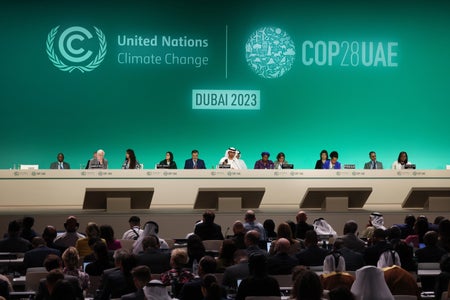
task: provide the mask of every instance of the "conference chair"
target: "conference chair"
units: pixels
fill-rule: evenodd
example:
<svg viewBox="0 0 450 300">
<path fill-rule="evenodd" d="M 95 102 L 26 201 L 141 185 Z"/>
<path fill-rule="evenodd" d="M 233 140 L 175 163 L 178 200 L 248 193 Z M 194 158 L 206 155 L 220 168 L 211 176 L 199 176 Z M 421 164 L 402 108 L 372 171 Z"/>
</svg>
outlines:
<svg viewBox="0 0 450 300">
<path fill-rule="evenodd" d="M 210 251 L 219 252 L 220 249 L 223 243 L 223 240 L 204 240 L 203 243 L 204 246 L 206 251 Z"/>
<path fill-rule="evenodd" d="M 46 277 L 48 273 L 47 271 L 39 271 L 29 272 L 27 271 L 25 278 L 25 290 L 28 291 L 38 291 L 40 280 L 46 278 Z"/>
</svg>

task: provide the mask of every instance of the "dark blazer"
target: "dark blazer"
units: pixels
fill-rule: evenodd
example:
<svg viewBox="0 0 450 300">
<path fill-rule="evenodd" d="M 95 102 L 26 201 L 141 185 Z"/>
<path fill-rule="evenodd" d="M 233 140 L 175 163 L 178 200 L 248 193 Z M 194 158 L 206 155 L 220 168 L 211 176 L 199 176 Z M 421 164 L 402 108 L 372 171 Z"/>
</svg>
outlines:
<svg viewBox="0 0 450 300">
<path fill-rule="evenodd" d="M 317 160 L 315 165 L 315 169 L 323 169 L 323 163 L 321 159 L 320 159 L 318 160 Z"/>
<path fill-rule="evenodd" d="M 171 161 L 169 165 L 169 169 L 177 169 L 177 166 L 175 161 Z M 165 160 L 163 160 L 158 163 L 161 165 L 167 165 L 167 161 Z"/>
<path fill-rule="evenodd" d="M 68 281 L 72 286 L 76 294 L 76 298 L 79 299 L 84 299 L 83 292 L 79 284 L 78 278 L 74 276 L 68 275 L 64 275 L 64 279 Z M 46 279 L 44 278 L 40 280 L 40 281 L 37 293 L 36 294 L 35 300 L 42 300 L 51 299 L 51 298 L 46 285 Z"/>
<path fill-rule="evenodd" d="M 267 260 L 267 269 L 269 274 L 272 275 L 277 275 L 292 274 L 292 269 L 298 264 L 298 260 L 294 257 L 289 255 L 286 253 L 278 253 L 273 256 L 269 256 Z"/>
<path fill-rule="evenodd" d="M 365 163 L 364 168 L 365 169 L 371 169 L 372 163 L 372 161 Z M 376 162 L 376 169 L 383 169 L 383 166 L 381 162 L 377 161 Z"/>
<path fill-rule="evenodd" d="M 306 231 L 310 230 L 314 230 L 314 228 L 312 225 L 305 222 L 300 222 L 296 224 L 296 228 L 295 237 L 299 239 L 305 239 L 305 237 Z"/>
<path fill-rule="evenodd" d="M 425 248 L 419 249 L 416 250 L 415 254 L 418 263 L 433 262 L 440 262 L 441 259 L 443 255 L 447 253 L 447 251 L 439 247 L 435 246 L 426 246 Z"/>
<path fill-rule="evenodd" d="M 106 300 L 113 298 L 120 298 L 121 296 L 135 291 L 136 289 L 132 281 L 126 279 L 122 272 L 118 267 L 113 269 L 105 270 L 103 273 L 101 280 L 101 285 L 100 294 L 96 295 L 95 299 Z"/>
<path fill-rule="evenodd" d="M 187 159 L 185 162 L 184 169 L 194 169 L 193 160 L 191 159 Z M 196 169 L 206 169 L 206 166 L 203 160 L 202 159 L 198 159 L 197 162 Z"/>
<path fill-rule="evenodd" d="M 323 169 L 330 169 L 330 160 L 327 160 L 323 165 Z M 334 169 L 341 169 L 341 163 L 337 161 L 335 164 Z"/>
<path fill-rule="evenodd" d="M 0 240 L 0 252 L 15 252 L 24 253 L 30 250 L 32 247 L 31 243 L 27 240 L 19 237 L 16 237 L 10 238 L 9 237 L 2 240 Z"/>
<path fill-rule="evenodd" d="M 311 246 L 313 247 L 308 247 L 296 255 L 298 262 L 299 265 L 310 266 L 319 266 L 323 265 L 324 261 L 325 258 L 328 253 L 329 252 L 325 249 L 321 248 L 317 246 Z"/>
<path fill-rule="evenodd" d="M 165 272 L 171 269 L 170 264 L 170 253 L 164 252 L 159 251 L 161 250 L 153 249 L 148 249 L 145 251 L 140 253 L 137 257 L 138 265 L 144 265 L 148 266 L 153 274 L 160 274 Z"/>
<path fill-rule="evenodd" d="M 345 261 L 345 265 L 346 271 L 355 271 L 365 265 L 365 262 L 362 254 L 351 250 L 345 247 L 342 248 L 338 250 L 341 254 Z"/>
<path fill-rule="evenodd" d="M 140 289 L 135 292 L 124 295 L 121 298 L 121 300 L 144 300 L 146 299 L 145 296 L 143 289 Z"/>
<path fill-rule="evenodd" d="M 178 297 L 181 300 L 189 300 L 202 299 L 204 298 L 201 289 L 202 278 L 195 278 L 195 279 L 189 282 L 184 284 L 182 288 Z"/>
<path fill-rule="evenodd" d="M 50 164 L 50 169 L 58 169 L 59 163 L 60 162 L 54 162 Z M 65 162 L 63 162 L 63 168 L 66 169 L 70 169 L 70 164 L 69 164 Z"/>
<path fill-rule="evenodd" d="M 222 285 L 225 287 L 232 287 L 236 288 L 237 286 L 237 280 L 239 279 L 243 279 L 249 276 L 249 271 L 248 262 L 246 261 L 242 261 L 225 269 L 222 281 Z"/>
<path fill-rule="evenodd" d="M 215 223 L 207 223 L 204 222 L 200 223 L 195 226 L 194 233 L 199 236 L 202 240 L 223 240 L 224 238 L 222 233 L 221 226 Z"/>
<path fill-rule="evenodd" d="M 241 281 L 243 282 L 239 285 L 238 291 L 236 296 L 236 300 L 243 300 L 249 296 L 281 296 L 279 284 L 275 278 L 267 276 L 261 277 L 255 277 L 251 276 Z"/>
<path fill-rule="evenodd" d="M 376 244 L 365 249 L 364 254 L 364 259 L 366 263 L 366 265 L 371 265 L 376 266 L 380 256 L 383 252 L 392 248 L 391 244 L 388 243 L 384 241 L 381 241 L 376 243 Z"/>
<path fill-rule="evenodd" d="M 61 256 L 61 252 L 58 250 L 50 248 L 46 246 L 42 246 L 28 251 L 25 253 L 23 262 L 25 268 L 36 267 L 43 267 L 43 263 L 46 258 L 48 254 L 54 254 L 58 256 Z"/>
<path fill-rule="evenodd" d="M 343 243 L 344 246 L 349 249 L 355 251 L 362 253 L 363 253 L 366 247 L 366 245 L 364 241 L 359 238 L 354 234 L 350 233 L 348 233 L 338 238 L 342 239 Z"/>
</svg>

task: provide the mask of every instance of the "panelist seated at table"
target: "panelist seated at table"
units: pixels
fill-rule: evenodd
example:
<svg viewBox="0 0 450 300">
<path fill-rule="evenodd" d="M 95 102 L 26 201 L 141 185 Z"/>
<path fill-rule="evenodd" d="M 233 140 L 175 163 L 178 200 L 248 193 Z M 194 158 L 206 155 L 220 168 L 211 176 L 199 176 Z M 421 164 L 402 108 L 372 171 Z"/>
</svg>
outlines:
<svg viewBox="0 0 450 300">
<path fill-rule="evenodd" d="M 203 160 L 198 158 L 199 157 L 199 153 L 198 150 L 193 149 L 191 153 L 191 158 L 186 160 L 185 162 L 184 169 L 207 169 Z"/>
<path fill-rule="evenodd" d="M 241 158 L 241 151 L 237 149 L 236 150 L 236 156 L 237 162 L 239 166 L 239 169 L 247 169 L 247 166 L 244 160 L 242 159 Z"/>
<path fill-rule="evenodd" d="M 241 165 L 240 165 L 239 161 L 236 156 L 236 148 L 232 147 L 229 147 L 226 151 L 224 157 L 220 159 L 219 164 L 219 168 L 220 166 L 225 167 L 227 167 L 231 169 L 241 169 Z"/>
<path fill-rule="evenodd" d="M 174 162 L 174 157 L 172 152 L 168 151 L 167 153 L 166 151 L 166 155 L 164 160 L 160 161 L 158 165 L 161 166 L 165 167 L 163 168 L 173 169 L 177 169 L 177 166 L 175 160 Z"/>
<path fill-rule="evenodd" d="M 108 161 L 104 158 L 105 154 L 105 152 L 101 149 L 100 148 L 97 152 L 97 156 L 89 161 L 89 165 L 88 169 L 107 169 L 108 167 Z"/>
<path fill-rule="evenodd" d="M 259 160 L 255 162 L 254 169 L 274 169 L 274 164 L 272 160 L 269 160 L 270 154 L 269 152 L 262 152 L 261 155 L 262 158 Z"/>
<path fill-rule="evenodd" d="M 325 162 L 323 165 L 323 169 L 341 169 L 341 163 L 337 161 L 338 159 L 338 152 L 334 151 L 333 150 L 330 154 L 330 159 L 326 161 Z"/>
<path fill-rule="evenodd" d="M 96 159 L 97 157 L 97 151 L 94 151 L 93 154 L 92 159 Z M 89 169 L 89 164 L 91 160 L 90 158 L 87 162 L 85 169 Z"/>
<path fill-rule="evenodd" d="M 398 159 L 392 163 L 392 169 L 397 170 L 405 169 L 407 165 L 412 165 L 412 163 L 408 161 L 408 156 L 406 152 L 405 151 L 401 151 L 399 154 Z"/>
<path fill-rule="evenodd" d="M 141 167 L 140 163 L 137 161 L 136 156 L 133 150 L 131 149 L 127 149 L 126 151 L 126 155 L 124 163 L 122 165 L 122 169 L 140 169 Z"/>
<path fill-rule="evenodd" d="M 315 169 L 323 169 L 323 166 L 325 162 L 329 159 L 328 156 L 328 151 L 326 150 L 322 150 L 320 153 L 320 159 L 316 161 Z"/>
<path fill-rule="evenodd" d="M 369 154 L 370 161 L 366 163 L 365 162 L 364 169 L 383 169 L 383 165 L 382 162 L 377 161 L 376 151 L 370 151 Z"/>
<path fill-rule="evenodd" d="M 70 164 L 64 161 L 64 154 L 62 153 L 58 153 L 57 156 L 57 161 L 50 164 L 50 169 L 70 169 Z"/>
<path fill-rule="evenodd" d="M 289 161 L 285 160 L 285 154 L 282 152 L 281 152 L 277 154 L 276 161 L 274 163 L 274 169 L 282 169 L 283 164 L 288 164 L 288 162 Z"/>
</svg>

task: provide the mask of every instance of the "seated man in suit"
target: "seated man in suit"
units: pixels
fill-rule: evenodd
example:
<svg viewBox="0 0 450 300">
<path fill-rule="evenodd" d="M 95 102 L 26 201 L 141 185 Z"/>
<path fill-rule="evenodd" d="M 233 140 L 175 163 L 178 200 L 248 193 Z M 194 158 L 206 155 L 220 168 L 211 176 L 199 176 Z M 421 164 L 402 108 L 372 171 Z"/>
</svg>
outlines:
<svg viewBox="0 0 450 300">
<path fill-rule="evenodd" d="M 345 223 L 343 231 L 344 235 L 339 238 L 342 240 L 345 247 L 351 250 L 356 251 L 360 253 L 363 253 L 366 247 L 366 245 L 364 241 L 357 237 L 357 232 L 358 226 L 356 222 L 352 220 L 350 220 Z"/>
<path fill-rule="evenodd" d="M 185 162 L 184 169 L 207 169 L 203 160 L 198 158 L 199 154 L 198 150 L 193 149 L 191 153 L 192 156 L 191 159 L 187 159 Z"/>
<path fill-rule="evenodd" d="M 138 265 L 145 265 L 149 267 L 153 274 L 160 274 L 170 270 L 170 254 L 166 252 L 161 252 L 160 245 L 158 237 L 154 235 L 151 235 L 144 238 L 142 243 L 144 252 L 139 253 L 137 257 Z"/>
<path fill-rule="evenodd" d="M 225 270 L 222 281 L 222 285 L 226 288 L 232 288 L 237 289 L 237 280 L 241 279 L 248 277 L 249 273 L 248 262 L 248 256 L 245 250 L 240 249 L 240 250 L 235 251 L 233 258 L 234 262 L 234 265 L 227 267 Z"/>
<path fill-rule="evenodd" d="M 9 223 L 8 228 L 8 236 L 0 241 L 0 252 L 15 252 L 22 253 L 26 252 L 31 249 L 31 243 L 27 240 L 20 237 L 20 233 L 21 229 L 20 223 L 15 220 Z"/>
<path fill-rule="evenodd" d="M 383 167 L 382 163 L 376 160 L 376 155 L 375 151 L 370 151 L 369 154 L 370 161 L 366 163 L 365 162 L 364 169 L 383 169 Z"/>
<path fill-rule="evenodd" d="M 34 237 L 32 243 L 33 249 L 26 252 L 24 256 L 24 260 L 23 261 L 25 269 L 33 267 L 43 267 L 44 261 L 49 254 L 54 254 L 61 257 L 61 252 L 58 250 L 47 247 L 47 246 L 43 238 L 39 237 Z"/>
<path fill-rule="evenodd" d="M 223 240 L 224 238 L 222 232 L 221 226 L 215 223 L 214 224 L 215 214 L 212 210 L 206 210 L 203 214 L 203 221 L 200 223 L 196 224 L 194 232 L 197 235 L 203 240 Z"/>
<path fill-rule="evenodd" d="M 66 162 L 64 160 L 64 154 L 62 153 L 58 153 L 57 157 L 57 161 L 52 163 L 51 162 L 50 169 L 70 169 L 70 165 Z"/>
<path fill-rule="evenodd" d="M 319 266 L 323 265 L 325 257 L 329 252 L 325 249 L 318 247 L 318 240 L 317 233 L 313 230 L 308 230 L 305 235 L 305 246 L 306 248 L 296 255 L 299 265 L 310 266 Z"/>
<path fill-rule="evenodd" d="M 276 241 L 275 248 L 276 254 L 272 256 L 268 257 L 267 264 L 268 274 L 272 275 L 292 274 L 292 269 L 297 265 L 298 261 L 295 257 L 291 256 L 288 254 L 291 246 L 289 240 L 281 238 Z"/>
<path fill-rule="evenodd" d="M 146 298 L 143 289 L 151 279 L 151 274 L 150 269 L 146 266 L 138 266 L 134 268 L 131 272 L 136 289 L 136 292 L 130 293 L 122 296 L 121 299 L 124 300 L 145 300 Z"/>
</svg>

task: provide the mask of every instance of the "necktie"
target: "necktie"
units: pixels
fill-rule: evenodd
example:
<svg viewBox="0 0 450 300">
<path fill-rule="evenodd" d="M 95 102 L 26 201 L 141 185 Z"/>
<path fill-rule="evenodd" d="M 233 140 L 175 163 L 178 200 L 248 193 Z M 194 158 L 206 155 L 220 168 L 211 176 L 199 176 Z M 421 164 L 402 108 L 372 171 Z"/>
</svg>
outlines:
<svg viewBox="0 0 450 300">
<path fill-rule="evenodd" d="M 195 160 L 193 162 L 193 168 L 196 169 L 197 169 L 197 164 Z"/>
<path fill-rule="evenodd" d="M 59 169 L 63 169 L 63 163 L 60 163 L 59 168 Z"/>
<path fill-rule="evenodd" d="M 374 160 L 372 163 L 372 169 L 376 169 L 376 163 Z"/>
</svg>

